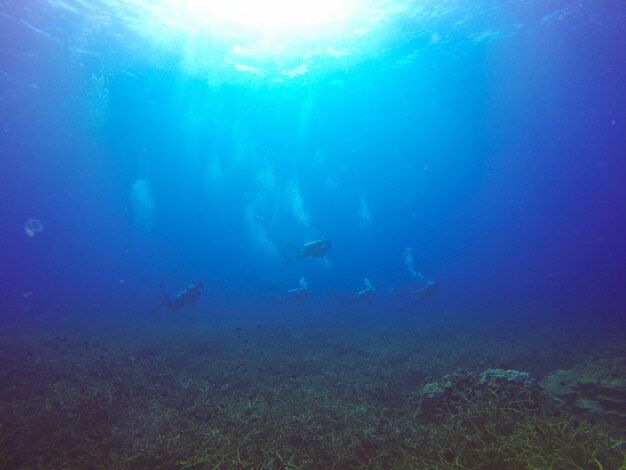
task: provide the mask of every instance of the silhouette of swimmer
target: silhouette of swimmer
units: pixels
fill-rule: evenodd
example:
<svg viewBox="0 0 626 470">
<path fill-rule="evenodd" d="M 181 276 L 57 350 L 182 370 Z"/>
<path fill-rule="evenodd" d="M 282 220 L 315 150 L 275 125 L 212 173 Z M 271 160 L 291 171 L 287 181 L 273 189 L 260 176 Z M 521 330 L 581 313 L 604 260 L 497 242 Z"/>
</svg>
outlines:
<svg viewBox="0 0 626 470">
<path fill-rule="evenodd" d="M 439 284 L 435 281 L 430 280 L 426 281 L 426 285 L 422 287 L 401 291 L 396 292 L 396 296 L 407 300 L 407 305 L 411 303 L 419 302 L 436 294 L 439 290 Z"/>
<path fill-rule="evenodd" d="M 339 292 L 335 294 L 337 300 L 346 304 L 368 303 L 375 300 L 375 288 L 368 279 L 364 279 L 364 289 L 359 291 Z"/>
<path fill-rule="evenodd" d="M 290 242 L 283 250 L 280 257 L 284 256 L 285 262 L 288 263 L 294 259 L 313 258 L 319 258 L 325 256 L 332 247 L 332 241 L 324 239 L 320 239 L 306 244 L 301 248 L 299 248 L 294 244 Z M 286 255 L 288 248 L 295 252 L 295 253 L 287 257 Z"/>
<path fill-rule="evenodd" d="M 307 301 L 310 297 L 310 292 L 308 288 L 308 284 L 306 280 L 302 277 L 299 282 L 300 287 L 288 290 L 281 298 L 282 300 L 296 302 L 303 302 Z"/>
<path fill-rule="evenodd" d="M 203 286 L 203 282 L 199 281 L 195 284 L 191 284 L 181 291 L 172 299 L 167 294 L 164 289 L 164 281 L 161 281 L 160 286 L 161 294 L 164 300 L 151 311 L 154 313 L 163 307 L 166 307 L 173 312 L 176 312 L 182 309 L 186 304 L 191 304 L 195 307 L 199 298 L 201 295 Z"/>
</svg>

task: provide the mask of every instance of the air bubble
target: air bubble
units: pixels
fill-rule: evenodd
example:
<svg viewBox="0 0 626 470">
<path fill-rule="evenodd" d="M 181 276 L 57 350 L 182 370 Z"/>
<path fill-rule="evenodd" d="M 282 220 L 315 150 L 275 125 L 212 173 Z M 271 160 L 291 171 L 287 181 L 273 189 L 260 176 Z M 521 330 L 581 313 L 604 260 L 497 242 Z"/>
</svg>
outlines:
<svg viewBox="0 0 626 470">
<path fill-rule="evenodd" d="M 37 219 L 28 219 L 25 223 L 24 228 L 26 235 L 30 237 L 34 237 L 37 232 L 41 232 L 45 229 L 44 228 L 43 224 Z"/>
</svg>

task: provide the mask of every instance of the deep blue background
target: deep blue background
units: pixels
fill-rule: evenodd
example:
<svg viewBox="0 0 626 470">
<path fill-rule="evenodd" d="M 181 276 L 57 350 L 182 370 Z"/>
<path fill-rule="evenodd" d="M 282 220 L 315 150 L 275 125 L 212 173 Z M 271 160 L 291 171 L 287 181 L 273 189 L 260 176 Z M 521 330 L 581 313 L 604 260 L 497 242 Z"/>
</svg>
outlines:
<svg viewBox="0 0 626 470">
<path fill-rule="evenodd" d="M 309 306 L 288 307 L 312 317 L 340 313 L 331 295 L 337 290 L 360 289 L 365 276 L 378 288 L 377 315 L 395 312 L 394 290 L 409 287 L 413 281 L 403 261 L 404 249 L 412 247 L 416 270 L 441 283 L 441 292 L 417 309 L 433 316 L 444 311 L 459 315 L 602 317 L 623 316 L 626 303 L 626 63 L 619 54 L 625 38 L 622 7 L 590 4 L 583 14 L 534 26 L 494 40 L 440 46 L 399 67 L 392 54 L 309 83 L 208 86 L 202 79 L 181 76 L 177 71 L 141 65 L 127 66 L 128 58 L 104 61 L 89 55 L 79 56 L 10 18 L 0 18 L 2 38 L 0 90 L 0 308 L 4 319 L 145 317 L 156 301 L 161 278 L 172 293 L 199 278 L 208 284 L 200 311 L 188 315 L 198 321 L 230 317 L 269 317 L 288 308 L 276 298 L 305 276 L 316 296 Z M 308 260 L 287 265 L 257 244 L 246 218 L 249 210 L 255 215 L 278 252 L 289 241 L 300 244 L 325 235 L 335 242 L 327 264 Z M 131 186 L 141 178 L 149 182 L 156 210 L 152 228 L 141 227 L 133 213 Z M 299 189 L 311 226 L 302 226 L 292 214 L 289 187 Z M 40 218 L 46 229 L 32 239 L 24 235 L 23 224 L 30 217 Z M 269 169 L 274 176 L 275 190 L 263 189 L 258 176 Z M 363 224 L 359 214 L 362 197 L 370 209 L 372 225 Z M 217 157 L 224 175 L 217 181 L 207 175 Z M 98 80 L 104 80 L 106 96 L 97 93 Z"/>
</svg>

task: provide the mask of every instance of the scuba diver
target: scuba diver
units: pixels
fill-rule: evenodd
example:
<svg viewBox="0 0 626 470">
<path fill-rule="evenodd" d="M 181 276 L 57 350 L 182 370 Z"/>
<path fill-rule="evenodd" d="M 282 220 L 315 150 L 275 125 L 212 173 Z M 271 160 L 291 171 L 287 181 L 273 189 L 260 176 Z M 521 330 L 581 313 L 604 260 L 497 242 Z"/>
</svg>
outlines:
<svg viewBox="0 0 626 470">
<path fill-rule="evenodd" d="M 285 264 L 295 259 L 312 258 L 319 258 L 325 256 L 332 247 L 332 241 L 324 239 L 321 239 L 305 244 L 301 249 L 291 242 L 284 248 L 281 254 L 281 258 L 285 255 Z M 286 251 L 291 248 L 296 253 L 286 257 Z"/>
<path fill-rule="evenodd" d="M 414 259 L 412 254 L 412 250 L 410 247 L 405 249 L 404 254 L 404 262 L 411 277 L 420 284 L 421 287 L 416 287 L 403 291 L 397 291 L 396 296 L 400 298 L 404 298 L 405 302 L 401 308 L 405 308 L 412 304 L 417 303 L 436 294 L 439 289 L 439 284 L 435 281 L 427 279 L 421 272 L 417 272 L 414 266 Z"/>
<path fill-rule="evenodd" d="M 308 284 L 304 277 L 301 277 L 299 281 L 300 287 L 288 290 L 280 299 L 287 301 L 300 302 L 304 302 L 308 300 L 310 296 L 310 292 L 308 288 Z"/>
<path fill-rule="evenodd" d="M 166 307 L 173 312 L 176 312 L 180 310 L 186 305 L 190 303 L 195 307 L 198 300 L 201 295 L 201 291 L 204 285 L 202 281 L 199 281 L 195 284 L 191 284 L 181 291 L 172 299 L 167 294 L 164 289 L 164 281 L 161 281 L 160 286 L 161 294 L 164 300 L 153 309 L 151 313 L 156 313 L 161 307 Z"/>
<path fill-rule="evenodd" d="M 419 288 L 415 288 L 403 291 L 397 291 L 396 294 L 397 297 L 405 299 L 403 307 L 407 307 L 408 305 L 420 302 L 436 294 L 439 290 L 439 285 L 436 281 L 428 280 L 424 286 Z"/>
<path fill-rule="evenodd" d="M 375 289 L 371 282 L 366 278 L 364 281 L 364 289 L 359 291 L 339 292 L 335 294 L 337 300 L 346 304 L 368 303 L 375 300 Z"/>
</svg>

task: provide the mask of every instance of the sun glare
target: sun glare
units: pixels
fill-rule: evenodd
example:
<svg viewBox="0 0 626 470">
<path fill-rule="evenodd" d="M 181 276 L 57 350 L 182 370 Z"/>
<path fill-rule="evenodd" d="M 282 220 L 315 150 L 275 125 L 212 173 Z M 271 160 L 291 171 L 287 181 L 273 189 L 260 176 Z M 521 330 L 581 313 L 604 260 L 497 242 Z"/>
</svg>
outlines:
<svg viewBox="0 0 626 470">
<path fill-rule="evenodd" d="M 372 58 L 384 56 L 395 44 L 410 39 L 416 30 L 414 26 L 419 23 L 421 28 L 428 28 L 423 21 L 427 11 L 436 16 L 446 9 L 434 0 L 89 0 L 46 0 L 54 7 L 84 18 L 84 37 L 91 39 L 103 34 L 115 39 L 122 48 L 143 60 L 147 60 L 164 69 L 177 69 L 187 76 L 202 77 L 214 83 L 234 81 L 288 81 L 303 76 L 305 80 L 319 78 L 336 71 L 347 70 Z"/>
<path fill-rule="evenodd" d="M 246 44 L 257 43 L 271 44 L 278 43 L 284 51 L 284 46 L 300 47 L 303 43 L 336 39 L 345 33 L 360 11 L 355 0 L 211 0 L 161 0 L 156 2 L 143 2 L 144 8 L 151 19 L 151 27 L 160 28 L 167 34 L 184 35 L 202 39 L 208 37 L 220 41 L 227 40 Z"/>
<path fill-rule="evenodd" d="M 178 50 L 185 68 L 188 72 L 211 71 L 229 69 L 243 74 L 269 77 L 278 75 L 287 80 L 314 71 L 317 64 L 328 60 L 336 62 L 356 52 L 355 41 L 365 40 L 371 25 L 379 19 L 372 17 L 370 0 L 136 0 L 129 1 L 137 7 L 129 16 L 133 17 L 134 29 L 144 36 L 148 36 L 153 44 L 160 44 L 170 50 Z"/>
<path fill-rule="evenodd" d="M 163 4 L 164 9 L 171 13 L 178 12 L 178 16 L 187 23 L 197 26 L 202 24 L 209 26 L 219 22 L 232 27 L 243 28 L 267 35 L 280 35 L 285 33 L 294 34 L 299 31 L 306 32 L 322 29 L 347 19 L 355 13 L 356 6 L 352 0 L 268 0 L 264 1 L 252 0 L 166 0 Z"/>
<path fill-rule="evenodd" d="M 81 28 L 75 39 L 74 48 L 83 54 L 91 43 L 97 48 L 105 41 L 107 48 L 100 52 L 119 57 L 118 53 L 127 54 L 129 59 L 148 62 L 162 70 L 173 70 L 187 77 L 202 78 L 213 84 L 232 82 L 280 82 L 296 80 L 312 81 L 356 68 L 365 64 L 392 62 L 401 65 L 412 62 L 424 51 L 467 39 L 475 43 L 499 37 L 501 31 L 493 28 L 493 18 L 506 4 L 498 0 L 489 8 L 470 0 L 42 0 L 65 15 L 77 17 Z M 399 59 L 393 55 L 397 52 L 403 56 Z"/>
</svg>

